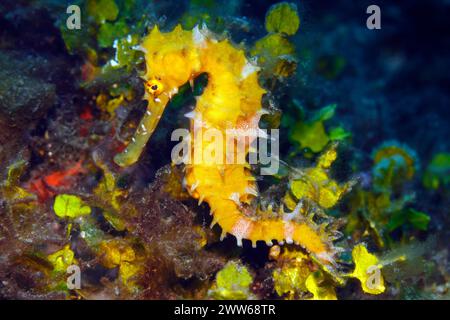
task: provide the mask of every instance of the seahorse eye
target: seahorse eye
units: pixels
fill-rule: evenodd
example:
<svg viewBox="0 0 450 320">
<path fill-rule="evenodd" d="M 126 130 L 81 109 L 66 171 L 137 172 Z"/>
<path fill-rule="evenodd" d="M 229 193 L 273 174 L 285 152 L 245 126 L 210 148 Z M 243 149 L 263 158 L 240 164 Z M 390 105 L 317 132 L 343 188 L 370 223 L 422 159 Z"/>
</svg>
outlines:
<svg viewBox="0 0 450 320">
<path fill-rule="evenodd" d="M 159 80 L 153 79 L 146 82 L 145 85 L 146 88 L 149 93 L 154 96 L 158 96 L 163 90 L 163 85 Z"/>
</svg>

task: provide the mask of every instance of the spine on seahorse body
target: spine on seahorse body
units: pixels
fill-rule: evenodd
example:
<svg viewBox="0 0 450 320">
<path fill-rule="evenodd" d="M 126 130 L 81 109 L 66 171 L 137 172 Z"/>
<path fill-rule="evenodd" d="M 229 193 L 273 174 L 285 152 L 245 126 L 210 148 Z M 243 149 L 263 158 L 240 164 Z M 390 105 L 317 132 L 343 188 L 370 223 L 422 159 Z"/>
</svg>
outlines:
<svg viewBox="0 0 450 320">
<path fill-rule="evenodd" d="M 244 204 L 252 197 L 257 195 L 254 180 L 244 167 L 226 166 L 221 168 L 196 165 L 188 166 L 186 177 L 186 186 L 193 197 L 199 199 L 199 202 L 205 201 L 209 205 L 213 219 L 211 226 L 218 224 L 222 229 L 221 240 L 228 233 L 236 237 L 238 246 L 242 246 L 242 239 L 250 240 L 255 248 L 257 241 L 262 241 L 271 246 L 274 239 L 279 243 L 295 243 L 302 246 L 323 262 L 327 263 L 332 262 L 333 252 L 332 243 L 326 237 L 325 233 L 320 231 L 320 227 L 305 218 L 303 222 L 295 221 L 290 218 L 301 216 L 299 204 L 292 213 L 285 213 L 278 219 L 265 219 L 245 214 Z"/>
<path fill-rule="evenodd" d="M 124 153 L 117 156 L 115 161 L 120 165 L 128 165 L 136 161 L 162 113 L 161 100 L 165 105 L 177 88 L 203 73 L 208 74 L 208 82 L 193 111 L 187 114 L 191 122 L 191 150 L 194 155 L 210 148 L 214 140 L 206 141 L 201 137 L 206 129 L 214 129 L 225 137 L 227 129 L 243 129 L 258 130 L 258 123 L 262 113 L 261 100 L 265 91 L 258 83 L 258 68 L 254 62 L 247 60 L 243 50 L 235 47 L 227 40 L 218 41 L 205 29 L 195 28 L 191 31 L 185 31 L 178 25 L 172 32 L 161 33 L 156 26 L 145 39 L 142 45 L 147 65 L 145 98 L 149 101 L 148 111 L 141 123 L 140 131 Z M 276 219 L 264 219 L 245 213 L 248 202 L 258 195 L 255 179 L 250 172 L 246 163 L 240 164 L 223 162 L 216 163 L 200 160 L 186 165 L 185 185 L 192 196 L 209 204 L 213 218 L 213 224 L 218 223 L 222 229 L 222 237 L 227 233 L 236 237 L 238 244 L 242 245 L 242 239 L 249 239 L 255 246 L 257 241 L 264 241 L 270 245 L 274 239 L 280 242 L 297 243 L 326 263 L 332 260 L 332 244 L 312 221 L 301 221 L 289 219 L 292 215 L 286 214 Z M 243 149 L 235 148 L 235 153 L 230 156 L 246 156 L 249 150 L 248 143 Z M 227 159 L 226 149 L 222 148 L 218 158 Z M 151 127 L 146 131 L 145 122 L 150 123 Z M 193 130 L 200 122 L 200 130 Z"/>
</svg>

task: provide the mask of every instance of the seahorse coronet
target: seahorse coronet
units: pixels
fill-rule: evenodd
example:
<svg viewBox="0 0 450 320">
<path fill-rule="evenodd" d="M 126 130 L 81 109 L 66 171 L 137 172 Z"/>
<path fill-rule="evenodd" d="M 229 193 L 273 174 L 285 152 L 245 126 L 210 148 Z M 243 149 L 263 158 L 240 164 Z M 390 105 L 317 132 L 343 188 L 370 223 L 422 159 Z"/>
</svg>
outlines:
<svg viewBox="0 0 450 320">
<path fill-rule="evenodd" d="M 244 51 L 234 45 L 227 39 L 219 40 L 205 27 L 196 26 L 193 30 L 183 30 L 179 24 L 170 32 L 161 32 L 156 25 L 145 38 L 139 48 L 145 53 L 146 73 L 143 77 L 147 84 L 145 98 L 148 102 L 148 112 L 141 121 L 142 130 L 136 134 L 136 138 L 129 144 L 125 152 L 116 156 L 115 161 L 122 166 L 130 165 L 138 159 L 143 147 L 154 130 L 165 107 L 177 89 L 205 72 L 208 76 L 208 82 L 201 96 L 197 96 L 195 109 L 185 115 L 190 122 L 191 132 L 190 138 L 192 155 L 201 148 L 208 148 L 208 143 L 198 144 L 199 136 L 208 128 L 213 128 L 224 134 L 227 129 L 239 128 L 259 130 L 258 123 L 262 115 L 268 112 L 261 107 L 261 100 L 266 91 L 258 82 L 259 69 L 256 60 L 247 58 Z M 242 239 L 248 239 L 255 247 L 258 240 L 272 246 L 274 240 L 279 243 L 298 244 L 327 265 L 333 265 L 335 249 L 329 235 L 310 219 L 283 219 L 290 213 L 284 213 L 273 218 L 261 218 L 256 215 L 249 216 L 244 213 L 246 206 L 259 195 L 255 178 L 250 172 L 248 163 L 238 164 L 213 164 L 203 160 L 186 166 L 183 185 L 191 196 L 200 203 L 208 203 L 212 216 L 211 226 L 217 224 L 222 228 L 221 240 L 229 233 L 236 238 L 238 245 L 242 246 Z M 202 123 L 197 133 L 194 129 L 195 121 L 201 117 Z M 248 154 L 250 146 L 246 146 L 242 152 Z M 223 159 L 227 156 L 224 151 L 218 156 Z M 238 155 L 236 149 L 233 157 Z"/>
</svg>

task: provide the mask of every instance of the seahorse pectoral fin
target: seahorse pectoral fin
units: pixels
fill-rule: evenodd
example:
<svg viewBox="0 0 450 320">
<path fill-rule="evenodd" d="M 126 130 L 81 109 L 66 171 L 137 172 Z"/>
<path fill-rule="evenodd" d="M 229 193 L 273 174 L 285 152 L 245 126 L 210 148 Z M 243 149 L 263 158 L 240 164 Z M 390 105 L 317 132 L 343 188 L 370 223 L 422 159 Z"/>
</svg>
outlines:
<svg viewBox="0 0 450 320">
<path fill-rule="evenodd" d="M 147 109 L 131 141 L 123 152 L 117 154 L 114 158 L 114 162 L 121 167 L 127 167 L 137 162 L 148 141 L 158 124 L 164 110 L 170 99 L 167 95 L 161 95 L 155 98 L 150 97 Z"/>
</svg>

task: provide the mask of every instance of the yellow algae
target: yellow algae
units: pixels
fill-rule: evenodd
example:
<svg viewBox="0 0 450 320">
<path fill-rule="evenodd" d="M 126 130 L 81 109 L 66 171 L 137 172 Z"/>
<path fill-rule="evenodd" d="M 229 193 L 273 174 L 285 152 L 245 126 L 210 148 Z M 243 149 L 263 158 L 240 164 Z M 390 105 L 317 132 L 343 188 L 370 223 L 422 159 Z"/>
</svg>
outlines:
<svg viewBox="0 0 450 320">
<path fill-rule="evenodd" d="M 369 253 L 367 249 L 363 244 L 359 244 L 353 248 L 352 253 L 352 257 L 355 264 L 355 270 L 348 276 L 356 278 L 361 282 L 361 286 L 364 292 L 376 295 L 385 292 L 384 279 L 381 273 L 382 266 L 378 258 L 373 254 Z"/>
<path fill-rule="evenodd" d="M 351 183 L 340 185 L 334 180 L 330 178 L 327 170 L 335 160 L 337 156 L 335 149 L 337 145 L 333 145 L 320 156 L 315 167 L 306 169 L 304 177 L 292 180 L 290 184 L 290 190 L 296 199 L 309 199 L 323 208 L 330 208 L 334 206 L 349 189 L 351 185 Z M 288 197 L 288 201 L 292 201 Z"/>
<path fill-rule="evenodd" d="M 70 248 L 70 244 L 66 244 L 62 249 L 55 252 L 47 257 L 48 261 L 53 265 L 54 269 L 55 272 L 62 273 L 66 273 L 68 267 L 76 263 L 76 261 L 74 257 L 74 253 Z"/>
<path fill-rule="evenodd" d="M 337 300 L 336 292 L 333 286 L 329 284 L 327 285 L 320 285 L 323 280 L 322 274 L 319 272 L 314 272 L 309 275 L 305 282 L 305 285 L 309 292 L 313 293 L 313 300 Z"/>
<path fill-rule="evenodd" d="M 278 260 L 285 260 L 281 262 L 281 267 L 275 269 L 272 274 L 275 290 L 279 296 L 284 296 L 288 299 L 294 299 L 303 293 L 303 294 L 307 291 L 306 280 L 311 273 L 310 262 L 307 256 L 299 251 L 291 251 L 285 250 Z"/>
<path fill-rule="evenodd" d="M 215 282 L 213 286 L 209 291 L 209 295 L 217 299 L 233 300 L 248 299 L 252 297 L 250 290 L 250 286 L 253 281 L 252 277 L 248 270 L 245 266 L 233 261 L 227 263 L 223 269 L 217 273 Z"/>
<path fill-rule="evenodd" d="M 119 268 L 119 275 L 122 281 L 129 289 L 133 289 L 135 285 L 134 278 L 141 270 L 140 260 L 137 256 L 135 251 L 132 247 L 127 244 L 117 240 L 110 240 L 106 241 L 101 241 L 99 248 L 99 252 L 102 264 L 108 268 Z"/>
</svg>

